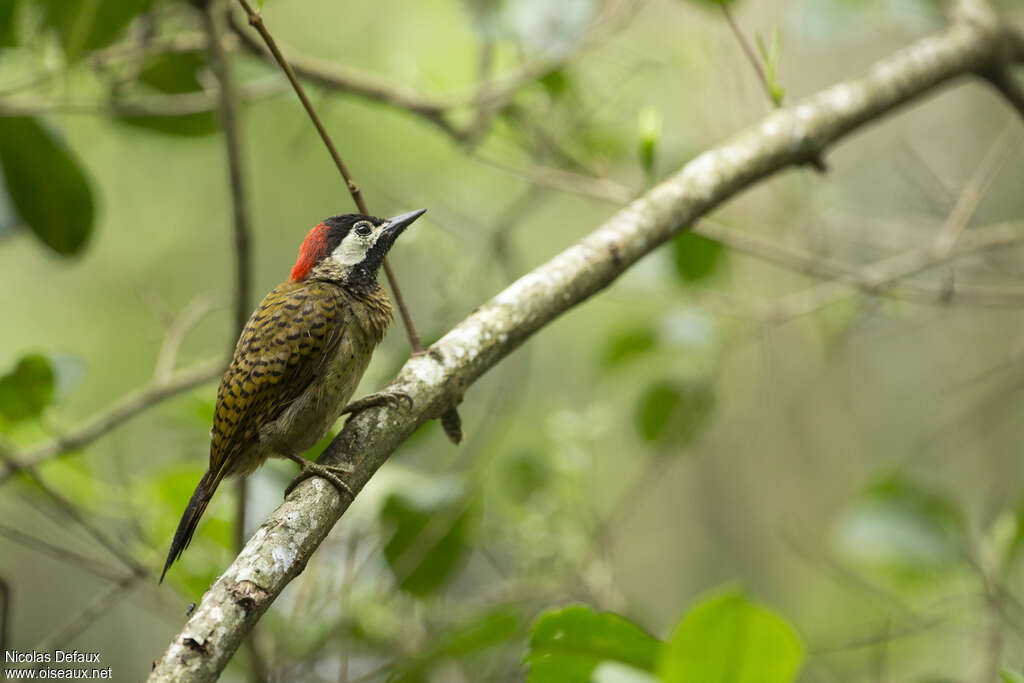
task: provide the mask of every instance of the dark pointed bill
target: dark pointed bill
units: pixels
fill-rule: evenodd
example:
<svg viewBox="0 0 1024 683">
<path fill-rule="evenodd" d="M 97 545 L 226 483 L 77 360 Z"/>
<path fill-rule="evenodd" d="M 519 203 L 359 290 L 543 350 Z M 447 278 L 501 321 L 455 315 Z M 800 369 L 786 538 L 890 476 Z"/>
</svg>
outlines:
<svg viewBox="0 0 1024 683">
<path fill-rule="evenodd" d="M 425 208 L 394 216 L 388 219 L 385 231 L 390 234 L 393 238 L 398 236 L 405 228 L 426 212 Z"/>
</svg>

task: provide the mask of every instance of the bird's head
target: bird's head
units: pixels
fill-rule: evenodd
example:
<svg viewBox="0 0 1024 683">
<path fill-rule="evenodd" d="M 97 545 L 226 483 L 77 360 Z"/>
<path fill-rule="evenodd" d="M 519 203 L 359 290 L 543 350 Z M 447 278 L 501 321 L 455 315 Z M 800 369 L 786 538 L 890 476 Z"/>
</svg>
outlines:
<svg viewBox="0 0 1024 683">
<path fill-rule="evenodd" d="M 298 259 L 291 272 L 291 281 L 299 281 L 311 276 L 354 285 L 367 284 L 375 281 L 379 269 L 387 253 L 400 233 L 427 210 L 423 209 L 385 219 L 359 214 L 345 214 L 331 217 L 311 229 L 300 248 Z"/>
</svg>

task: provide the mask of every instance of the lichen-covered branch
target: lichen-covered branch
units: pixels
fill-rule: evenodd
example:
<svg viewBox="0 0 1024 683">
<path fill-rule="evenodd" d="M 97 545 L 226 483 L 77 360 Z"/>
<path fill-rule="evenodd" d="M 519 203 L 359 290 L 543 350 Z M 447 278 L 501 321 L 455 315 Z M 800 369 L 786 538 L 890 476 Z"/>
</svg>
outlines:
<svg viewBox="0 0 1024 683">
<path fill-rule="evenodd" d="M 785 169 L 818 157 L 845 135 L 931 93 L 960 76 L 980 73 L 1011 54 L 1020 55 L 1019 35 L 998 27 L 960 20 L 944 32 L 917 42 L 878 64 L 864 77 L 835 85 L 791 107 L 777 111 L 687 164 L 676 174 L 624 208 L 587 237 L 523 277 L 483 305 L 422 354 L 410 359 L 389 386 L 411 396 L 414 405 L 370 409 L 353 417 L 321 457 L 322 462 L 348 462 L 355 468 L 347 483 L 357 493 L 397 447 L 421 424 L 446 412 L 480 376 L 546 324 L 603 289 L 639 259 L 739 192 Z M 216 679 L 252 627 L 290 581 L 302 571 L 313 553 L 351 503 L 327 482 L 313 478 L 297 487 L 256 532 L 233 563 L 205 594 L 199 606 L 153 669 L 149 681 L 208 681 Z"/>
</svg>

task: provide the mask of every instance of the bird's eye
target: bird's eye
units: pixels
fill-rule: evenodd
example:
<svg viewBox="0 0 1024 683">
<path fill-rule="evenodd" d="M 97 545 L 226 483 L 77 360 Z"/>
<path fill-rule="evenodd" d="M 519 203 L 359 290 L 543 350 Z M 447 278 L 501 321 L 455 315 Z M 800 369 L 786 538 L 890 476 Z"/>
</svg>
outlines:
<svg viewBox="0 0 1024 683">
<path fill-rule="evenodd" d="M 355 229 L 355 233 L 361 237 L 365 237 L 370 235 L 372 231 L 372 227 L 368 222 L 363 222 L 356 225 Z"/>
</svg>

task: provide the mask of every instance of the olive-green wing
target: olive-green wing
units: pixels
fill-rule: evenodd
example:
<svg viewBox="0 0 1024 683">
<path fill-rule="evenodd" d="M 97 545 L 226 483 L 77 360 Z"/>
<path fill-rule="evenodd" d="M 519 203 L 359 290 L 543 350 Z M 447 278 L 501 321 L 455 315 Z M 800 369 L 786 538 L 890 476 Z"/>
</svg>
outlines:
<svg viewBox="0 0 1024 683">
<path fill-rule="evenodd" d="M 210 469 L 218 478 L 246 468 L 242 463 L 232 462 L 234 456 L 257 441 L 260 427 L 274 419 L 305 390 L 335 349 L 347 322 L 348 311 L 338 286 L 320 281 L 284 282 L 268 294 L 247 323 L 236 346 L 233 359 L 219 386 L 211 436 Z"/>
</svg>

